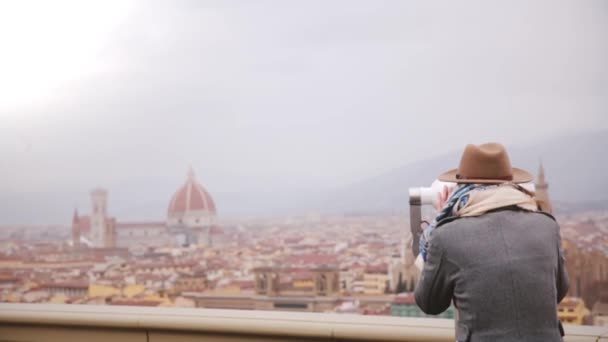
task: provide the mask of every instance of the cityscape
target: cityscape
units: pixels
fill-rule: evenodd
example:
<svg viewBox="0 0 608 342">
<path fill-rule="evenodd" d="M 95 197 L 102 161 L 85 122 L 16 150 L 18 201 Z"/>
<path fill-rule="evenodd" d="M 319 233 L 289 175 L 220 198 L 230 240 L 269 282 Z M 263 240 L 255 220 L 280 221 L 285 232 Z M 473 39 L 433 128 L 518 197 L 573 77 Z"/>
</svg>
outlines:
<svg viewBox="0 0 608 342">
<path fill-rule="evenodd" d="M 5 0 L 0 2 L 0 341 L 175 342 L 212 341 L 230 342 L 335 341 L 345 342 L 486 341 L 608 341 L 608 177 L 608 101 L 608 3 L 604 0 L 511 2 L 447 1 L 108 0 Z"/>
<path fill-rule="evenodd" d="M 311 214 L 298 216 L 251 219 L 230 219 L 219 216 L 212 196 L 200 182 L 191 167 L 183 184 L 168 201 L 166 217 L 155 221 L 127 222 L 112 216 L 111 192 L 99 187 L 90 191 L 90 209 L 74 208 L 71 226 L 4 226 L 0 232 L 0 301 L 11 303 L 44 303 L 178 307 L 226 309 L 294 311 L 413 317 L 427 317 L 415 304 L 413 294 L 420 272 L 414 264 L 409 218 L 405 215 L 353 213 L 346 215 Z M 569 293 L 559 306 L 558 316 L 564 323 L 583 325 L 608 325 L 608 210 L 580 210 L 563 215 L 557 213 L 570 281 Z M 536 195 L 543 210 L 552 211 L 548 184 L 541 164 L 536 181 Z M 450 308 L 437 317 L 454 318 L 454 307 Z"/>
</svg>

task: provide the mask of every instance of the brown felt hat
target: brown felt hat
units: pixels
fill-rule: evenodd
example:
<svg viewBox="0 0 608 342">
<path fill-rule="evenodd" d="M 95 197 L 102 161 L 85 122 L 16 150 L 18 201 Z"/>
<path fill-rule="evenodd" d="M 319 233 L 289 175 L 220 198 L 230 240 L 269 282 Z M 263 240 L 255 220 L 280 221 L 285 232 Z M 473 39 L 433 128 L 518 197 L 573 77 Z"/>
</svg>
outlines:
<svg viewBox="0 0 608 342">
<path fill-rule="evenodd" d="M 519 183 L 526 183 L 533 180 L 533 175 L 524 170 L 512 167 L 506 150 L 504 146 L 498 143 L 489 143 L 480 145 L 467 145 L 462 155 L 459 167 L 444 173 L 437 178 L 441 181 L 460 183 L 474 183 L 491 184 L 508 182 Z"/>
</svg>

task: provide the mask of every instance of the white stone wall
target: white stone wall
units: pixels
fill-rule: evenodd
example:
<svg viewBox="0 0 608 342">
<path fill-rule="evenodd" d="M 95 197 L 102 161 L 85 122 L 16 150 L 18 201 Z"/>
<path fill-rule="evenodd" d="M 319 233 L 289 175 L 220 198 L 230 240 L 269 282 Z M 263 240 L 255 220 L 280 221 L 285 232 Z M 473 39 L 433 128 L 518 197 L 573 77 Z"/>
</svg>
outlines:
<svg viewBox="0 0 608 342">
<path fill-rule="evenodd" d="M 178 226 L 185 226 L 191 228 L 196 228 L 205 227 L 216 224 L 216 219 L 214 214 L 207 211 L 189 211 L 184 213 L 177 213 L 168 217 L 167 225 L 171 227 Z"/>
<path fill-rule="evenodd" d="M 120 247 L 130 247 L 135 245 L 154 246 L 159 246 L 170 245 L 172 241 L 167 231 L 166 227 L 150 226 L 152 227 L 121 228 L 117 228 L 117 245 Z"/>
</svg>

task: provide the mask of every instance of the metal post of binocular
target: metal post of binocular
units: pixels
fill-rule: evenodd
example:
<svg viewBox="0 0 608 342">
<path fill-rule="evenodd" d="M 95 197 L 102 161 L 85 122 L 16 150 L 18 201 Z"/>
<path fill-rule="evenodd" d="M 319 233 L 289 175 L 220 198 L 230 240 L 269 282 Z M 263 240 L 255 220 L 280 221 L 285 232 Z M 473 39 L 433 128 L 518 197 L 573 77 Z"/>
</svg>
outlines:
<svg viewBox="0 0 608 342">
<path fill-rule="evenodd" d="M 419 243 L 422 232 L 422 188 L 410 188 L 409 191 L 410 220 L 410 226 L 412 237 L 412 252 L 415 257 L 419 254 Z"/>
</svg>

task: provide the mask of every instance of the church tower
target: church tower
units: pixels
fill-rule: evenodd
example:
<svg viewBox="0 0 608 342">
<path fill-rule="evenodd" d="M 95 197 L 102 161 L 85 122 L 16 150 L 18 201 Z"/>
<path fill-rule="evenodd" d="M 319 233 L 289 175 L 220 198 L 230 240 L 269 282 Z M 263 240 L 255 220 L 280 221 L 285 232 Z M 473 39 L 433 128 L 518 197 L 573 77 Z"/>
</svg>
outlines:
<svg viewBox="0 0 608 342">
<path fill-rule="evenodd" d="M 99 188 L 91 191 L 92 211 L 90 216 L 91 224 L 91 233 L 90 238 L 94 247 L 105 247 L 106 245 L 107 225 L 111 222 L 108 222 L 107 209 L 107 191 Z"/>
<path fill-rule="evenodd" d="M 535 195 L 537 202 L 539 206 L 541 211 L 548 213 L 552 213 L 553 209 L 550 200 L 548 192 L 548 184 L 545 180 L 545 171 L 541 160 L 539 167 L 539 169 L 535 186 Z"/>
<path fill-rule="evenodd" d="M 79 218 L 77 209 L 75 209 L 73 217 L 72 226 L 72 237 L 73 247 L 75 248 L 79 248 L 80 246 L 80 237 L 81 235 L 79 223 Z"/>
<path fill-rule="evenodd" d="M 416 256 L 414 255 L 412 250 L 413 238 L 411 232 L 407 232 L 401 243 L 401 251 L 398 259 L 394 257 L 394 261 L 389 269 L 390 285 L 391 289 L 397 293 L 404 292 L 413 292 L 420 276 L 420 270 L 415 265 Z"/>
<path fill-rule="evenodd" d="M 115 248 L 116 246 L 116 219 L 114 218 L 107 218 L 106 221 L 105 231 L 104 238 L 104 243 L 103 247 L 108 248 Z"/>
</svg>

